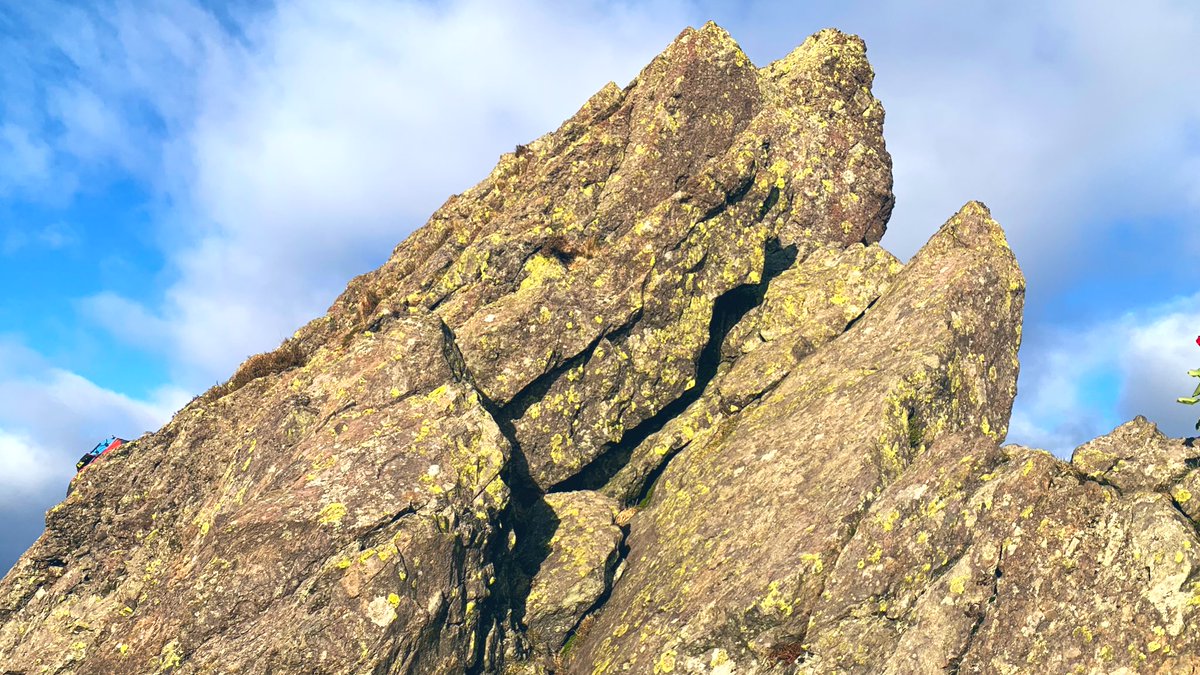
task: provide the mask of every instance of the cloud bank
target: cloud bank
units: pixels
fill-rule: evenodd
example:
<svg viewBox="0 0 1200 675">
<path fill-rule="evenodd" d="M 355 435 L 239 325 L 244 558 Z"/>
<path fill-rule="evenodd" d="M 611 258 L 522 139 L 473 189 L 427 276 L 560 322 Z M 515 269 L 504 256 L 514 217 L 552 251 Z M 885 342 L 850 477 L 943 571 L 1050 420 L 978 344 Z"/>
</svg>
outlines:
<svg viewBox="0 0 1200 675">
<path fill-rule="evenodd" d="M 155 300 L 100 294 L 85 301 L 85 312 L 122 337 L 170 353 L 177 381 L 199 388 L 224 378 L 247 355 L 270 348 L 324 308 L 351 276 L 371 269 L 451 193 L 485 176 L 499 154 L 554 127 L 611 78 L 625 83 L 688 22 L 675 3 L 637 5 L 462 2 L 436 3 L 360 1 L 347 3 L 293 2 L 238 17 L 232 27 L 198 6 L 180 0 L 148 10 L 125 2 L 110 3 L 109 11 L 72 10 L 56 41 L 80 75 L 49 95 L 51 116 L 66 129 L 53 148 L 60 166 L 102 161 L 135 173 L 158 188 L 164 209 L 162 239 L 170 283 Z M 42 151 L 29 150 L 29 181 L 37 180 Z M 103 321 L 104 316 L 138 317 L 136 331 L 126 321 Z M 144 139 L 154 139 L 150 150 L 127 151 Z"/>
</svg>

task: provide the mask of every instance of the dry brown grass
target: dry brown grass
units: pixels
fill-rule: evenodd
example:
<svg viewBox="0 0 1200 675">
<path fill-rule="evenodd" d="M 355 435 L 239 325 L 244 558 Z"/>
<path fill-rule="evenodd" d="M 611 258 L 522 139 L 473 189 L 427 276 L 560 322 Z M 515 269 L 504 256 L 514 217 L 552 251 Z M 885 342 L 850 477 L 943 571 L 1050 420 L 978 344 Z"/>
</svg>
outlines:
<svg viewBox="0 0 1200 675">
<path fill-rule="evenodd" d="M 545 247 L 554 255 L 569 264 L 578 258 L 587 259 L 592 259 L 599 253 L 602 247 L 602 243 L 596 235 L 580 239 L 569 238 L 560 234 L 552 237 L 546 242 Z"/>
<path fill-rule="evenodd" d="M 381 308 L 382 297 L 377 287 L 369 286 L 362 282 L 350 295 L 345 304 L 346 318 L 347 324 L 344 328 L 344 333 L 341 337 L 341 345 L 343 349 L 348 348 L 356 336 L 371 328 L 378 319 L 377 315 Z"/>
<path fill-rule="evenodd" d="M 767 658 L 784 663 L 794 663 L 799 659 L 808 653 L 804 645 L 798 642 L 792 642 L 778 644 L 772 647 Z"/>
<path fill-rule="evenodd" d="M 629 525 L 633 518 L 642 509 L 638 506 L 632 506 L 620 511 L 615 518 L 615 524 L 619 527 L 624 528 Z"/>
<path fill-rule="evenodd" d="M 290 369 L 304 365 L 305 356 L 298 342 L 292 339 L 288 339 L 273 351 L 258 354 L 246 359 L 227 382 L 211 389 L 203 396 L 214 399 L 233 393 L 255 379 L 283 372 Z"/>
<path fill-rule="evenodd" d="M 358 291 L 355 303 L 355 307 L 359 324 L 364 324 L 369 321 L 378 306 L 381 299 L 376 289 L 368 287 L 361 287 Z"/>
</svg>

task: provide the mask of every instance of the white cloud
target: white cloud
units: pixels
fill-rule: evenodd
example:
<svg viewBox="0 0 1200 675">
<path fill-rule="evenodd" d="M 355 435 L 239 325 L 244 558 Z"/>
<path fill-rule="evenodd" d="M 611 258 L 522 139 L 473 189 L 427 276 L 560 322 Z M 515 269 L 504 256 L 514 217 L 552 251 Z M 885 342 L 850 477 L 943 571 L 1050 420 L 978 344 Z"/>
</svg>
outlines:
<svg viewBox="0 0 1200 675">
<path fill-rule="evenodd" d="M 9 122 L 0 125 L 0 196 L 7 196 L 17 191 L 38 189 L 52 178 L 52 150 L 47 144 L 24 127 Z"/>
<path fill-rule="evenodd" d="M 81 188 L 100 189 L 115 176 L 130 176 L 163 189 L 167 188 L 165 169 L 172 148 L 171 137 L 184 132 L 193 119 L 197 98 L 203 95 L 199 73 L 217 70 L 223 50 L 232 49 L 232 39 L 220 30 L 217 20 L 198 3 L 187 0 L 165 0 L 149 6 L 127 0 L 87 3 L 48 0 L 5 7 L 5 20 L 16 28 L 0 36 L 0 54 L 5 57 L 5 72 L 0 81 L 5 95 L 0 104 L 0 195 L 56 205 L 69 204 Z"/>
<path fill-rule="evenodd" d="M 171 329 L 164 320 L 153 314 L 143 305 L 111 292 L 106 291 L 88 297 L 79 301 L 79 310 L 86 319 L 103 328 L 126 343 L 151 351 L 161 348 Z"/>
<path fill-rule="evenodd" d="M 1183 405 L 1175 402 L 1175 398 L 1190 396 L 1200 381 L 1187 375 L 1187 370 L 1200 369 L 1200 350 L 1195 341 L 1200 329 L 1200 294 L 1168 305 L 1164 312 L 1144 323 L 1136 323 L 1129 327 L 1127 344 L 1123 350 L 1120 367 L 1124 380 L 1118 407 L 1127 416 L 1143 414 L 1157 422 L 1163 431 L 1175 436 L 1198 436 L 1195 425 L 1200 415 L 1200 407 Z"/>
<path fill-rule="evenodd" d="M 63 129 L 54 139 L 54 150 L 57 155 L 56 160 L 63 164 L 55 170 L 61 174 L 71 168 L 90 163 L 108 164 L 113 163 L 128 165 L 134 162 L 133 158 L 144 150 L 130 133 L 119 109 L 119 101 L 105 100 L 93 87 L 80 83 L 50 86 L 47 95 L 46 111 Z"/>
<path fill-rule="evenodd" d="M 25 436 L 7 432 L 0 428 L 0 509 L 10 509 L 45 491 L 49 484 L 60 472 L 54 471 L 52 465 L 46 461 L 47 452 Z"/>
<path fill-rule="evenodd" d="M 1194 341 L 1200 330 L 1200 294 L 1175 299 L 1161 305 L 1148 307 L 1072 332 L 1051 336 L 1022 365 L 1022 389 L 1013 413 L 1008 441 L 1041 447 L 1066 457 L 1075 446 L 1107 432 L 1120 423 L 1140 414 L 1157 423 L 1163 432 L 1176 438 L 1197 435 L 1194 426 L 1200 414 L 1200 408 L 1178 404 L 1176 398 L 1190 395 L 1199 381 L 1186 375 L 1188 370 L 1200 368 L 1200 349 Z M 1102 388 L 1116 388 L 1111 392 L 1091 392 L 1099 376 Z"/>
<path fill-rule="evenodd" d="M 1115 426 L 1108 406 L 1096 405 L 1084 389 L 1089 376 L 1115 366 L 1114 361 L 1097 354 L 1068 348 L 1038 356 L 1035 370 L 1031 372 L 1028 363 L 1023 364 L 1020 391 L 1012 412 L 1006 442 L 1046 449 L 1061 457 L 1069 457 L 1072 450 L 1080 444 L 1107 432 Z"/>
<path fill-rule="evenodd" d="M 189 395 L 175 388 L 166 387 L 154 392 L 147 400 L 141 400 L 110 390 L 74 373 L 53 366 L 47 359 L 14 336 L 0 334 L 0 438 L 4 441 L 5 466 L 27 466 L 25 458 L 32 457 L 41 465 L 37 473 L 0 470 L 0 496 L 6 493 L 6 488 L 23 484 L 35 484 L 43 478 L 61 480 L 73 473 L 75 460 L 99 438 L 112 434 L 132 438 L 157 429 L 190 399 Z"/>
<path fill-rule="evenodd" d="M 718 17 L 759 60 L 780 56 L 817 28 L 831 22 L 865 35 L 877 73 L 876 90 L 888 109 L 887 138 L 895 159 L 897 207 L 885 244 L 903 257 L 911 253 L 967 198 L 983 198 L 1002 222 L 1032 282 L 1044 288 L 1085 270 L 1083 258 L 1063 255 L 1088 228 L 1102 229 L 1115 220 L 1179 213 L 1197 193 L 1189 164 L 1199 161 L 1195 145 L 1178 141 L 1200 116 L 1200 91 L 1178 83 L 1191 81 L 1190 64 L 1200 62 L 1200 9 L 1165 0 L 1142 3 L 1022 3 L 987 9 L 926 4 L 827 8 L 764 1 L 734 6 L 666 0 L 648 3 L 418 2 L 293 0 L 222 23 L 195 1 L 171 0 L 153 6 L 118 0 L 103 5 L 24 10 L 52 27 L 49 40 L 80 70 L 78 80 L 47 85 L 45 109 L 64 132 L 52 138 L 50 173 L 69 187 L 80 166 L 115 164 L 164 191 L 159 233 L 168 259 L 168 288 L 138 313 L 163 333 L 157 344 L 174 362 L 177 381 L 201 387 L 225 377 L 242 357 L 270 347 L 325 307 L 350 276 L 368 270 L 448 196 L 481 178 L 499 153 L 555 127 L 609 78 L 623 84 L 683 26 Z M 41 139 L 13 127 L 30 183 L 47 180 Z"/>
<path fill-rule="evenodd" d="M 163 388 L 144 401 L 106 389 L 74 373 L 54 368 L 40 355 L 11 337 L 0 336 L 0 572 L 28 546 L 40 528 L 41 514 L 63 498 L 79 457 L 99 440 L 113 434 L 132 440 L 147 431 L 156 430 L 190 399 L 190 395 L 175 388 Z"/>
<path fill-rule="evenodd" d="M 985 200 L 1008 231 L 1015 250 L 1035 280 L 1048 284 L 1085 270 L 1087 261 L 1062 255 L 1082 236 L 1122 220 L 1188 214 L 1182 168 L 1200 156 L 1200 149 L 1181 140 L 1200 118 L 1200 90 L 1181 84 L 1193 80 L 1200 57 L 1200 6 L 1163 0 L 1134 4 L 1117 2 L 1011 3 L 985 12 L 965 5 L 927 23 L 904 18 L 910 7 L 896 5 L 862 22 L 878 74 L 876 90 L 888 110 L 887 141 L 895 160 L 897 207 L 886 243 L 903 257 L 912 254 L 948 215 L 969 197 Z"/>
<path fill-rule="evenodd" d="M 74 373 L 53 368 L 35 371 L 20 376 L 0 379 L 0 428 L 35 439 L 38 446 L 46 449 L 45 453 L 59 459 L 81 453 L 80 447 L 90 438 L 115 434 L 133 437 L 158 429 L 189 397 L 174 389 L 165 389 L 155 393 L 151 400 L 143 401 L 104 388 Z M 68 475 L 63 469 L 56 475 Z"/>
<path fill-rule="evenodd" d="M 328 305 L 350 277 L 373 267 L 449 195 L 482 178 L 500 154 L 555 127 L 611 78 L 624 84 L 688 22 L 673 1 L 643 6 L 555 5 L 531 1 L 503 3 L 463 0 L 441 4 L 365 0 L 332 4 L 302 0 L 283 4 L 243 25 L 244 38 L 233 39 L 210 18 L 191 24 L 178 20 L 192 10 L 179 1 L 147 18 L 122 3 L 103 21 L 86 14 L 97 30 L 114 32 L 120 39 L 95 37 L 69 49 L 73 59 L 96 69 L 103 84 L 127 72 L 133 84 L 114 87 L 118 97 L 135 91 L 158 118 L 171 122 L 159 155 L 163 172 L 153 179 L 166 190 L 171 206 L 163 229 L 172 281 L 158 306 L 137 308 L 134 300 L 103 294 L 83 303 L 93 318 L 106 316 L 114 305 L 165 333 L 158 347 L 173 357 L 178 380 L 199 387 L 223 378 L 248 354 L 270 348 Z M 79 95 L 87 105 L 70 117 L 76 155 L 87 155 L 100 128 L 129 130 L 129 122 L 113 123 L 88 95 Z M 159 60 L 189 71 L 178 78 L 170 68 L 146 66 Z M 119 336 L 130 331 L 109 325 Z M 185 110 L 176 99 L 194 103 Z"/>
</svg>

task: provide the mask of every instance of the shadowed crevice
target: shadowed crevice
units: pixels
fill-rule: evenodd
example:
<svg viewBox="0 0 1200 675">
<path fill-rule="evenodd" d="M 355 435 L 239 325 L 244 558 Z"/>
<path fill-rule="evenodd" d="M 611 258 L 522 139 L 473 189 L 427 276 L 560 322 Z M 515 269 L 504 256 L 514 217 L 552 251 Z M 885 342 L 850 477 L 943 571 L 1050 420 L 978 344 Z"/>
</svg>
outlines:
<svg viewBox="0 0 1200 675">
<path fill-rule="evenodd" d="M 761 305 L 771 282 L 794 263 L 798 254 L 795 246 L 781 248 L 777 239 L 767 241 L 763 280 L 756 284 L 745 284 L 729 290 L 714 302 L 708 338 L 697 359 L 695 384 L 658 412 L 626 432 L 620 441 L 608 447 L 573 476 L 551 486 L 550 493 L 580 490 L 597 490 L 607 484 L 630 460 L 635 449 L 699 399 L 715 376 L 722 361 L 721 347 L 731 329 L 752 309 Z M 675 453 L 664 457 L 639 492 L 645 491 L 660 474 Z"/>
<path fill-rule="evenodd" d="M 618 341 L 630 333 L 643 316 L 640 307 L 629 319 L 615 329 L 600 334 L 579 353 L 565 360 L 559 365 L 541 374 L 518 392 L 506 403 L 498 407 L 498 411 L 507 419 L 511 421 L 522 417 L 530 406 L 542 400 L 553 384 L 571 370 L 587 363 L 592 357 L 600 343 L 606 339 L 612 342 Z"/>
<path fill-rule="evenodd" d="M 874 306 L 882 295 L 880 295 L 870 301 L 862 311 L 847 323 L 841 332 L 841 334 L 845 334 L 859 322 Z"/>
<path fill-rule="evenodd" d="M 615 589 L 618 574 L 621 570 L 630 552 L 628 541 L 628 525 L 622 528 L 622 539 L 617 551 L 616 559 L 607 569 L 605 575 L 605 590 L 587 610 L 582 613 L 579 620 L 565 635 L 560 649 L 560 657 L 565 660 L 569 658 L 572 645 L 579 639 L 585 636 L 590 626 L 595 620 L 595 614 L 605 605 Z"/>
<path fill-rule="evenodd" d="M 489 634 L 498 629 L 512 640 L 519 659 L 532 656 L 531 646 L 525 643 L 523 617 L 532 581 L 551 552 L 549 543 L 559 522 L 531 475 L 528 460 L 521 447 L 513 421 L 547 393 L 553 384 L 570 370 L 586 363 L 602 340 L 617 340 L 630 332 L 640 318 L 640 311 L 618 328 L 599 336 L 580 353 L 536 378 L 504 405 L 495 403 L 478 388 L 457 346 L 453 331 L 443 323 L 445 358 L 456 379 L 472 386 L 512 449 L 502 475 L 513 497 L 499 518 L 498 531 L 489 545 L 488 559 L 496 565 L 496 582 L 489 597 L 481 603 L 482 617 L 469 673 L 486 673 L 495 655 L 488 655 Z M 707 340 L 696 361 L 695 384 L 652 416 L 638 424 L 575 475 L 552 486 L 547 492 L 600 489 L 628 463 L 635 448 L 698 400 L 716 376 L 722 362 L 721 347 L 730 331 L 749 311 L 761 305 L 771 282 L 794 264 L 798 254 L 795 246 L 781 247 L 777 239 L 767 241 L 762 282 L 734 287 L 715 300 Z M 638 499 L 644 499 L 678 451 L 663 457 L 638 487 Z M 604 606 L 616 581 L 611 578 L 606 591 L 583 616 L 567 638 L 575 635 L 588 617 Z M 617 560 L 608 573 L 614 575 L 630 551 L 623 541 Z"/>
<path fill-rule="evenodd" d="M 490 637 L 494 631 L 521 640 L 523 633 L 520 623 L 533 576 L 549 553 L 549 543 L 558 521 L 543 498 L 543 494 L 530 474 L 528 462 L 519 442 L 511 417 L 478 387 L 459 349 L 452 329 L 442 321 L 443 354 L 456 380 L 467 384 L 473 388 L 482 406 L 492 419 L 510 446 L 508 460 L 499 475 L 511 492 L 509 503 L 498 517 L 494 535 L 488 543 L 485 558 L 493 563 L 495 581 L 488 596 L 480 603 L 480 619 L 467 675 L 478 675 L 491 671 L 493 664 L 489 663 L 488 646 L 494 644 Z"/>
</svg>

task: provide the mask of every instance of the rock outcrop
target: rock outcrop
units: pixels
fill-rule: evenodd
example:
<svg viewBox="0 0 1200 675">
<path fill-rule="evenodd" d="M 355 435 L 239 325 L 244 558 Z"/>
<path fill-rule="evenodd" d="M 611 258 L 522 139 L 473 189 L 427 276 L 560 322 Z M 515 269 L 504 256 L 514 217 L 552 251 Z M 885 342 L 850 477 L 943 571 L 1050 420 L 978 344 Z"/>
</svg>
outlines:
<svg viewBox="0 0 1200 675">
<path fill-rule="evenodd" d="M 1026 447 L 1001 446 L 1016 389 L 1024 281 L 1000 227 L 982 204 L 969 202 L 905 265 L 878 246 L 894 202 L 881 111 L 860 39 L 823 30 L 778 62 L 756 69 L 724 31 L 710 24 L 684 32 L 627 87 L 606 86 L 558 130 L 506 154 L 485 181 L 447 202 L 378 269 L 354 280 L 326 314 L 188 405 L 163 429 L 124 446 L 78 476 L 67 499 L 47 514 L 47 531 L 0 584 L 0 673 L 651 673 L 1186 672 L 1200 668 L 1195 616 L 1200 603 L 1200 453 L 1140 418 L 1078 449 L 1070 464 Z"/>
</svg>

